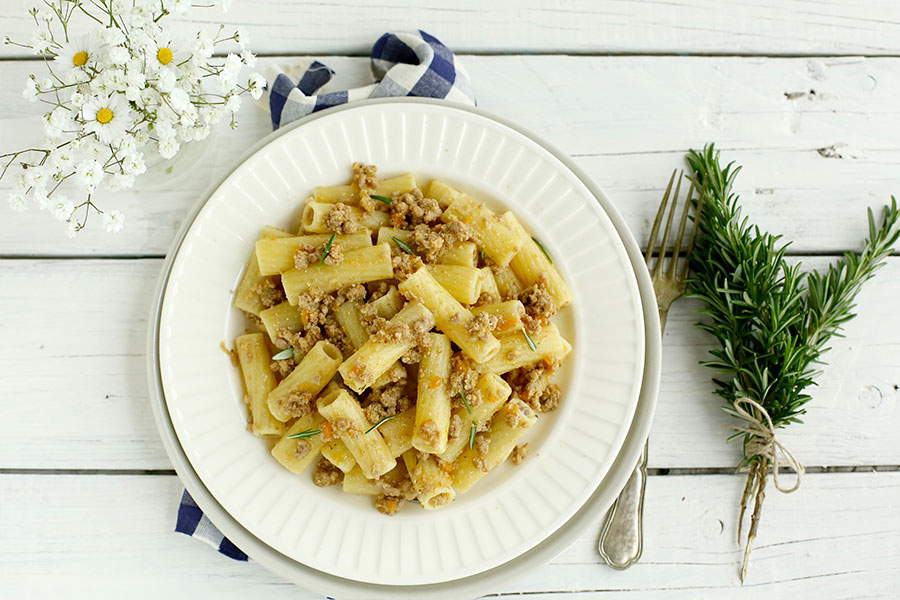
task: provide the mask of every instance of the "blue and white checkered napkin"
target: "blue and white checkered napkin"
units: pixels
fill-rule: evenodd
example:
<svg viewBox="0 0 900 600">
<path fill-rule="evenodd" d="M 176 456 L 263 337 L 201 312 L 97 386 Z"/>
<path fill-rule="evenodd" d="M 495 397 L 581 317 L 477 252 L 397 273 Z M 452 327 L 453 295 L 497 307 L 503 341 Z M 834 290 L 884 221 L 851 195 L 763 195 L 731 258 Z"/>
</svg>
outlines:
<svg viewBox="0 0 900 600">
<path fill-rule="evenodd" d="M 327 90 L 335 71 L 318 61 L 305 60 L 278 67 L 269 77 L 268 102 L 274 129 L 320 110 L 362 99 L 398 96 L 413 96 L 439 98 L 454 102 L 475 105 L 475 99 L 468 76 L 451 51 L 438 40 L 423 31 L 386 33 L 377 40 L 371 51 L 371 69 L 376 82 L 347 90 Z M 248 561 L 247 555 L 230 542 L 204 515 L 187 491 L 184 491 L 179 507 L 175 531 L 200 539 L 217 548 L 219 552 L 235 560 Z M 296 81 L 288 73 L 294 74 Z"/>
</svg>

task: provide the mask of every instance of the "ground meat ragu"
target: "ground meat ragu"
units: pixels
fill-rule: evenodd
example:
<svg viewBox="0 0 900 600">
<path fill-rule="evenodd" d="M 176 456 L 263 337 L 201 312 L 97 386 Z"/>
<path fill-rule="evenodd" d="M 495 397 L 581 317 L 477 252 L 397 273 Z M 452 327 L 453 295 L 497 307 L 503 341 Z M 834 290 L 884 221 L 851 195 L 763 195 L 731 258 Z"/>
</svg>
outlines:
<svg viewBox="0 0 900 600">
<path fill-rule="evenodd" d="M 315 470 L 313 474 L 313 481 L 316 486 L 324 487 L 340 483 L 343 479 L 343 472 L 322 456 L 318 462 Z"/>
<path fill-rule="evenodd" d="M 367 214 L 372 213 L 375 209 L 377 201 L 371 198 L 371 193 L 374 192 L 378 185 L 377 172 L 377 167 L 373 165 L 366 165 L 362 163 L 356 162 L 353 165 L 353 183 L 357 190 L 358 201 L 360 206 Z"/>
<path fill-rule="evenodd" d="M 420 224 L 427 224 L 437 222 L 443 212 L 435 199 L 425 198 L 421 191 L 417 188 L 408 193 L 393 194 L 391 206 L 391 224 L 395 227 L 406 229 L 410 229 Z"/>
<path fill-rule="evenodd" d="M 302 459 L 310 452 L 311 448 L 311 444 L 308 440 L 302 439 L 299 440 L 295 449 L 294 456 L 298 459 Z"/>
<path fill-rule="evenodd" d="M 312 413 L 312 402 L 313 396 L 310 392 L 298 391 L 294 391 L 286 398 L 280 401 L 280 407 L 292 417 L 300 418 Z"/>
<path fill-rule="evenodd" d="M 528 453 L 528 443 L 523 443 L 525 444 L 518 445 L 514 448 L 511 454 L 510 459 L 512 463 L 518 465 L 524 460 Z"/>
<path fill-rule="evenodd" d="M 364 409 L 364 413 L 368 422 L 373 425 L 382 419 L 389 416 L 393 416 L 408 409 L 413 403 L 407 394 L 406 387 L 406 381 L 404 380 L 398 383 L 388 385 L 378 390 L 374 390 L 370 392 L 368 397 L 369 403 Z"/>
<path fill-rule="evenodd" d="M 545 398 L 545 394 L 554 394 L 548 391 L 553 384 L 550 383 L 550 377 L 559 367 L 559 359 L 545 359 L 534 364 L 514 370 L 503 376 L 512 389 L 512 395 L 521 399 L 533 409 L 538 411 L 545 412 L 553 408 L 543 408 L 549 406 L 555 407 L 558 402 L 558 397 L 555 404 L 550 396 Z"/>
<path fill-rule="evenodd" d="M 448 434 L 449 440 L 455 440 L 459 438 L 462 434 L 462 429 L 463 423 L 461 417 L 454 413 L 451 417 L 450 421 Z"/>
<path fill-rule="evenodd" d="M 348 234 L 353 233 L 359 230 L 358 225 L 352 221 L 352 214 L 351 207 L 343 203 L 336 203 L 327 214 L 325 218 L 324 224 L 327 230 L 340 234 Z"/>
<path fill-rule="evenodd" d="M 274 275 L 262 279 L 251 289 L 259 298 L 264 307 L 269 308 L 284 301 L 286 297 L 280 284 L 280 276 Z"/>
<path fill-rule="evenodd" d="M 392 264 L 394 277 L 399 281 L 403 281 L 424 266 L 424 261 L 418 256 L 401 253 L 392 255 Z"/>
<path fill-rule="evenodd" d="M 291 358 L 287 359 L 273 360 L 270 363 L 270 368 L 276 376 L 279 381 L 283 379 L 292 372 L 296 365 L 295 361 Z"/>
<path fill-rule="evenodd" d="M 427 443 L 432 447 L 436 446 L 440 439 L 440 430 L 433 420 L 429 419 L 425 419 L 420 425 L 418 429 L 418 435 Z"/>
<path fill-rule="evenodd" d="M 499 320 L 498 316 L 483 312 L 476 315 L 464 325 L 466 330 L 476 341 L 485 342 L 491 335 L 492 331 L 497 327 Z"/>
<path fill-rule="evenodd" d="M 557 310 L 556 304 L 548 290 L 548 276 L 543 272 L 537 282 L 519 295 L 519 299 L 525 307 L 526 314 L 522 319 L 524 325 L 529 333 L 535 333 L 542 327 L 548 324 L 550 320 Z"/>
<path fill-rule="evenodd" d="M 447 389 L 450 396 L 461 405 L 463 404 L 462 396 L 464 393 L 472 408 L 480 403 L 480 398 L 477 393 L 476 388 L 480 375 L 471 362 L 462 352 L 455 352 L 451 360 L 451 370 Z"/>
</svg>

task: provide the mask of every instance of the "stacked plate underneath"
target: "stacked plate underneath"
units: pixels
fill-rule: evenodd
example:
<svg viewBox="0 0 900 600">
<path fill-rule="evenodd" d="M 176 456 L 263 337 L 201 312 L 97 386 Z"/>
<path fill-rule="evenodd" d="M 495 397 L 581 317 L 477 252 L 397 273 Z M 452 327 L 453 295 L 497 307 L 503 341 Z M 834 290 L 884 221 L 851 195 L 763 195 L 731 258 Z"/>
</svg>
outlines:
<svg viewBox="0 0 900 600">
<path fill-rule="evenodd" d="M 637 245 L 606 196 L 567 158 L 526 132 L 482 113 L 443 102 L 404 98 L 364 102 L 326 111 L 274 133 L 249 151 L 245 159 L 189 214 L 164 267 L 150 328 L 148 370 L 155 414 L 165 447 L 183 483 L 211 521 L 240 548 L 266 567 L 301 585 L 336 598 L 468 598 L 499 589 L 506 578 L 549 560 L 580 535 L 598 532 L 598 523 L 631 472 L 648 432 L 656 398 L 660 359 L 657 311 L 651 283 Z M 448 507 L 435 511 L 405 510 L 390 518 L 373 510 L 370 498 L 345 495 L 284 470 L 270 457 L 267 445 L 247 432 L 240 378 L 218 346 L 243 331 L 243 316 L 231 307 L 232 293 L 263 225 L 286 225 L 314 186 L 343 182 L 353 161 L 377 165 L 380 173 L 445 179 L 498 211 L 511 209 L 544 244 L 576 296 L 572 307 L 557 324 L 574 348 L 560 382 L 564 395 L 559 409 L 544 416 L 528 435 L 530 457 L 518 467 L 504 465 Z"/>
</svg>

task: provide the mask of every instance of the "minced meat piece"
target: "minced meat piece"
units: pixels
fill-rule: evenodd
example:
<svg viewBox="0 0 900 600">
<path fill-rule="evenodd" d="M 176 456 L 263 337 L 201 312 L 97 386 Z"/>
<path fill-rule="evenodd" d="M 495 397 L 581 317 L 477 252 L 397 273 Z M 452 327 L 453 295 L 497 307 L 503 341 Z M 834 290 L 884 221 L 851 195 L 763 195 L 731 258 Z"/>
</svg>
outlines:
<svg viewBox="0 0 900 600">
<path fill-rule="evenodd" d="M 425 265 L 419 256 L 400 253 L 392 256 L 393 277 L 402 282 Z"/>
<path fill-rule="evenodd" d="M 454 356 L 451 361 L 451 371 L 448 383 L 448 394 L 462 405 L 462 396 L 464 393 L 471 407 L 477 406 L 481 402 L 476 391 L 476 387 L 480 376 L 478 371 L 475 370 L 470 360 L 463 353 L 459 352 L 454 354 Z"/>
<path fill-rule="evenodd" d="M 340 435 L 345 434 L 354 439 L 358 438 L 362 433 L 348 418 L 340 418 L 331 423 L 334 432 Z"/>
<path fill-rule="evenodd" d="M 555 384 L 549 384 L 540 398 L 539 403 L 539 410 L 542 412 L 548 412 L 558 407 L 562 395 L 559 386 Z"/>
<path fill-rule="evenodd" d="M 503 376 L 512 388 L 514 396 L 519 397 L 535 410 L 540 410 L 540 399 L 549 384 L 549 378 L 558 368 L 560 363 L 559 359 L 545 359 L 537 363 L 516 369 Z"/>
<path fill-rule="evenodd" d="M 419 425 L 418 432 L 419 437 L 432 447 L 436 446 L 440 440 L 440 435 L 441 431 L 432 419 L 426 419 Z"/>
<path fill-rule="evenodd" d="M 492 332 L 497 326 L 499 321 L 499 317 L 486 312 L 481 312 L 468 321 L 465 325 L 466 331 L 476 340 L 482 342 L 486 341 L 490 337 Z"/>
<path fill-rule="evenodd" d="M 418 254 L 422 254 L 424 262 L 429 263 L 435 263 L 449 246 L 443 236 L 441 236 L 437 229 L 424 224 L 420 224 L 415 227 L 412 238 L 412 242 Z"/>
<path fill-rule="evenodd" d="M 410 408 L 412 403 L 406 391 L 406 381 L 385 386 L 377 390 L 373 390 L 369 395 L 369 404 L 365 407 L 364 412 L 367 420 L 370 424 L 374 424 L 386 417 L 398 414 Z"/>
<path fill-rule="evenodd" d="M 280 407 L 292 417 L 304 417 L 312 412 L 311 402 L 313 398 L 313 394 L 305 391 L 294 391 L 286 398 L 280 401 Z"/>
<path fill-rule="evenodd" d="M 325 320 L 330 310 L 330 296 L 326 300 L 326 295 L 318 288 L 311 288 L 298 296 L 297 308 L 300 312 L 307 326 L 311 326 L 324 324 Z"/>
<path fill-rule="evenodd" d="M 282 329 L 277 332 L 277 337 L 273 341 L 277 347 L 282 348 L 293 347 L 295 360 L 301 360 L 317 342 L 323 339 L 321 328 L 314 325 L 303 331 L 299 331 L 295 332 L 288 329 Z"/>
<path fill-rule="evenodd" d="M 558 309 L 556 304 L 548 290 L 548 276 L 543 272 L 535 284 L 519 294 L 519 299 L 525 307 L 526 314 L 522 320 L 527 332 L 534 333 L 547 324 Z"/>
<path fill-rule="evenodd" d="M 409 477 L 405 476 L 401 479 L 397 480 L 387 476 L 383 476 L 375 480 L 376 485 L 381 489 L 384 494 L 393 497 L 399 498 L 403 500 L 411 500 L 415 498 L 417 493 Z"/>
<path fill-rule="evenodd" d="M 369 283 L 369 302 L 379 299 L 390 291 L 391 286 L 388 282 L 382 281 Z"/>
<path fill-rule="evenodd" d="M 343 472 L 323 457 L 318 460 L 315 470 L 313 474 L 313 481 L 316 486 L 325 487 L 340 483 L 343 479 Z"/>
<path fill-rule="evenodd" d="M 229 357 L 232 367 L 239 368 L 239 360 L 238 353 L 236 349 L 228 349 L 224 341 L 220 341 L 220 346 L 221 350 L 226 353 Z"/>
<path fill-rule="evenodd" d="M 294 266 L 298 270 L 307 268 L 310 264 L 317 264 L 321 257 L 323 247 L 318 245 L 314 245 L 302 243 L 298 245 L 293 254 Z"/>
<path fill-rule="evenodd" d="M 377 174 L 377 167 L 373 165 L 366 165 L 355 161 L 352 166 L 353 170 L 353 181 L 358 191 L 358 198 L 360 207 L 368 214 L 374 211 L 377 201 L 371 198 L 370 195 L 377 187 L 378 183 Z"/>
<path fill-rule="evenodd" d="M 264 307 L 268 308 L 285 301 L 285 295 L 280 283 L 280 276 L 275 275 L 261 279 L 251 290 L 256 293 Z"/>
<path fill-rule="evenodd" d="M 297 459 L 301 459 L 307 455 L 311 450 L 311 443 L 305 439 L 299 440 L 295 449 L 294 455 Z"/>
<path fill-rule="evenodd" d="M 450 420 L 448 436 L 449 440 L 453 440 L 457 439 L 461 436 L 462 432 L 462 420 L 460 416 L 456 414 L 453 414 Z"/>
<path fill-rule="evenodd" d="M 345 332 L 338 322 L 334 314 L 329 314 L 326 318 L 323 328 L 326 339 L 338 347 L 343 357 L 347 358 L 353 354 L 355 350 Z"/>
<path fill-rule="evenodd" d="M 513 464 L 518 465 L 524 460 L 528 453 L 528 443 L 524 443 L 515 447 L 512 452 L 510 458 Z"/>
<path fill-rule="evenodd" d="M 296 363 L 293 358 L 288 358 L 286 359 L 272 360 L 270 363 L 270 368 L 276 376 L 279 381 L 283 379 L 292 372 L 296 365 Z"/>
<path fill-rule="evenodd" d="M 323 264 L 333 266 L 342 262 L 344 258 L 344 252 L 342 243 L 337 241 L 333 241 L 331 246 L 328 250 L 328 254 L 324 258 Z M 325 246 L 327 246 L 327 241 L 324 247 L 323 245 L 322 253 L 325 253 Z"/>
<path fill-rule="evenodd" d="M 340 289 L 334 293 L 332 301 L 330 302 L 332 310 L 349 301 L 355 301 L 360 302 L 366 299 L 366 289 L 364 285 L 360 284 L 354 284 L 356 285 L 347 286 Z"/>
<path fill-rule="evenodd" d="M 422 192 L 417 188 L 408 193 L 393 194 L 391 206 L 391 222 L 394 227 L 409 229 L 416 225 L 436 222 L 441 216 L 443 212 L 436 200 L 424 197 Z"/>
<path fill-rule="evenodd" d="M 472 460 L 473 465 L 480 470 L 484 472 L 488 472 L 489 470 L 487 464 L 483 458 L 479 456 L 475 456 Z"/>
<path fill-rule="evenodd" d="M 381 494 L 375 498 L 375 507 L 380 512 L 387 515 L 393 515 L 401 508 L 404 503 L 403 499 L 398 497 Z"/>
<path fill-rule="evenodd" d="M 332 231 L 339 234 L 350 234 L 359 230 L 358 226 L 352 219 L 352 211 L 350 206 L 340 202 L 335 204 L 325 217 L 324 225 L 328 231 Z"/>
<path fill-rule="evenodd" d="M 387 326 L 387 320 L 377 314 L 376 307 L 370 303 L 361 306 L 359 310 L 360 320 L 363 326 L 370 335 L 382 330 Z"/>
<path fill-rule="evenodd" d="M 489 451 L 490 445 L 490 438 L 484 434 L 478 433 L 475 438 L 473 447 L 476 453 L 480 457 L 485 457 Z"/>
</svg>

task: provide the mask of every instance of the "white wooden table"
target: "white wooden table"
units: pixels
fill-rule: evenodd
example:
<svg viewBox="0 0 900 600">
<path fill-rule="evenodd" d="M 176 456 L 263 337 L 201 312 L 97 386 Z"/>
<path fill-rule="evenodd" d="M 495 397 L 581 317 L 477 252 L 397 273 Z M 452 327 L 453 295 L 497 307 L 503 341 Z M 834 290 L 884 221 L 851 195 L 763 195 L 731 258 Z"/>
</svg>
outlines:
<svg viewBox="0 0 900 600">
<path fill-rule="evenodd" d="M 366 73 L 368 47 L 384 30 L 423 28 L 458 52 L 471 74 L 481 107 L 528 127 L 568 153 L 609 193 L 639 240 L 645 240 L 666 180 L 687 149 L 715 140 L 727 158 L 745 166 L 737 184 L 747 212 L 763 227 L 792 238 L 791 254 L 808 266 L 822 266 L 842 251 L 856 248 L 865 233 L 864 207 L 883 205 L 900 187 L 900 6 L 864 0 L 851 3 L 672 0 L 667 2 L 502 0 L 421 1 L 415 9 L 398 0 L 314 3 L 238 1 L 227 15 L 195 9 L 183 28 L 218 20 L 247 27 L 254 50 L 265 56 L 315 55 L 345 76 Z M 0 598 L 111 597 L 315 598 L 255 565 L 232 562 L 201 543 L 171 532 L 181 487 L 158 439 L 147 399 L 144 349 L 149 305 L 161 262 L 182 217 L 208 183 L 223 174 L 247 145 L 269 131 L 267 115 L 247 106 L 239 127 L 191 179 L 166 192 L 124 193 L 118 198 L 130 221 L 117 237 L 94 231 L 70 242 L 45 212 L 16 215 L 0 207 L 0 559 Z M 686 300 L 675 304 L 664 341 L 664 375 L 651 438 L 645 549 L 641 564 L 621 573 L 601 565 L 593 530 L 546 567 L 510 583 L 499 596 L 536 598 L 893 598 L 900 595 L 900 318 L 900 258 L 894 258 L 859 297 L 859 316 L 834 345 L 803 425 L 786 430 L 783 439 L 810 469 L 799 492 L 788 496 L 770 490 L 749 581 L 738 586 L 737 503 L 744 479 L 732 473 L 740 448 L 725 443 L 727 419 L 711 394 L 710 371 L 697 365 L 710 347 L 708 338 L 693 326 L 695 305 Z M 20 95 L 25 76 L 41 66 L 11 46 L 0 46 L 0 150 L 7 152 L 38 140 L 39 114 Z M 19 2 L 0 4 L 0 33 L 27 40 L 31 21 Z"/>
</svg>

